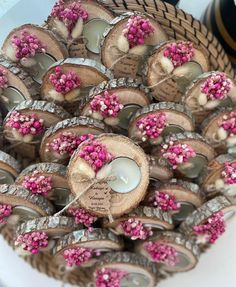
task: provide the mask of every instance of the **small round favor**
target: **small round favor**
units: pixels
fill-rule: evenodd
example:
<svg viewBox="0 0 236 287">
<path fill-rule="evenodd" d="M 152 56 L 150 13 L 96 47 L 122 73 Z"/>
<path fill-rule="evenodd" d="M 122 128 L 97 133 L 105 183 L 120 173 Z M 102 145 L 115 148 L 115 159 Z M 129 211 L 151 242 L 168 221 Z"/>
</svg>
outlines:
<svg viewBox="0 0 236 287">
<path fill-rule="evenodd" d="M 156 265 L 145 258 L 144 256 L 128 252 L 112 252 L 104 255 L 101 260 L 99 260 L 95 267 L 93 275 L 93 280 L 97 287 L 102 287 L 107 285 L 111 286 L 132 287 L 155 287 L 158 279 L 158 271 Z"/>
<path fill-rule="evenodd" d="M 131 210 L 140 203 L 146 192 L 149 181 L 149 166 L 147 158 L 143 150 L 128 138 L 120 135 L 110 134 L 103 134 L 92 140 L 88 140 L 80 145 L 71 158 L 68 168 L 68 180 L 71 191 L 75 196 L 79 205 L 87 210 L 100 216 L 119 216 Z"/>
<path fill-rule="evenodd" d="M 207 57 L 203 52 L 201 48 L 193 44 L 192 42 L 179 40 L 178 41 L 172 40 L 161 44 L 154 49 L 148 60 L 144 71 L 145 79 L 147 82 L 147 86 L 152 87 L 153 95 L 158 101 L 180 102 L 182 95 L 189 84 L 199 75 L 209 70 L 209 61 Z"/>
<path fill-rule="evenodd" d="M 41 143 L 40 152 L 41 160 L 44 161 L 63 163 L 67 163 L 73 153 L 82 142 L 86 140 L 91 139 L 95 136 L 105 132 L 109 132 L 110 130 L 103 122 L 98 120 L 92 119 L 88 117 L 76 117 L 64 120 L 49 128 L 45 133 Z"/>
<path fill-rule="evenodd" d="M 123 129 L 127 129 L 131 118 L 136 111 L 141 107 L 146 106 L 150 104 L 152 99 L 149 95 L 149 90 L 142 84 L 140 84 L 140 81 L 129 78 L 122 78 L 118 79 L 114 79 L 107 82 L 104 82 L 99 85 L 91 90 L 88 96 L 83 99 L 82 107 L 81 105 L 79 114 L 102 120 L 107 124 L 113 126 L 119 127 Z"/>
<path fill-rule="evenodd" d="M 20 63 L 22 67 L 24 67 L 33 78 L 36 82 L 41 83 L 43 75 L 49 67 L 57 61 L 64 58 L 68 57 L 68 53 L 66 48 L 63 43 L 60 42 L 52 32 L 45 28 L 36 25 L 30 24 L 25 24 L 11 31 L 5 40 L 2 47 L 2 53 L 13 62 Z"/>
<path fill-rule="evenodd" d="M 95 228 L 90 231 L 87 229 L 78 230 L 64 236 L 58 240 L 54 249 L 54 255 L 56 259 L 61 261 L 65 264 L 70 267 L 87 267 L 91 266 L 98 261 L 102 253 L 107 252 L 118 251 L 122 249 L 123 243 L 121 239 L 111 231 L 105 229 Z"/>
<path fill-rule="evenodd" d="M 21 168 L 20 165 L 17 160 L 10 155 L 2 151 L 0 151 L 0 184 L 13 184 L 20 171 Z"/>
<path fill-rule="evenodd" d="M 159 232 L 154 235 L 147 240 L 143 242 L 138 242 L 136 245 L 136 250 L 141 254 L 146 257 L 151 261 L 157 263 L 160 267 L 162 269 L 168 272 L 184 272 L 188 271 L 192 269 L 197 265 L 199 258 L 200 254 L 200 250 L 198 246 L 192 239 L 187 237 L 180 233 L 174 232 Z"/>
<path fill-rule="evenodd" d="M 119 16 L 110 22 L 111 27 L 104 32 L 104 40 L 102 44 L 101 54 L 102 62 L 108 68 L 113 70 L 116 77 L 128 77 L 135 78 L 140 69 L 139 65 L 144 61 L 151 48 L 162 42 L 167 40 L 167 36 L 162 28 L 157 21 L 147 14 L 143 14 L 136 12 L 129 12 Z"/>
<path fill-rule="evenodd" d="M 182 105 L 174 103 L 166 102 L 159 103 L 150 105 L 138 110 L 134 115 L 131 120 L 129 127 L 129 137 L 135 141 L 143 143 L 158 144 L 162 142 L 164 137 L 170 134 L 174 133 L 178 133 L 186 131 L 194 131 L 195 126 L 194 123 L 194 119 L 191 114 L 191 112 Z"/>
<path fill-rule="evenodd" d="M 150 180 L 155 181 L 160 181 L 164 182 L 170 180 L 172 177 L 173 179 L 173 170 L 170 169 L 168 164 L 165 160 L 164 162 L 161 157 L 158 157 L 149 155 L 148 157 L 147 157 L 149 161 L 150 179 Z"/>
<path fill-rule="evenodd" d="M 34 164 L 29 166 L 22 171 L 17 178 L 15 183 L 24 187 L 30 191 L 34 194 L 37 194 L 45 197 L 52 202 L 55 206 L 59 208 L 63 207 L 67 204 L 70 193 L 66 177 L 66 167 L 63 165 L 55 163 L 40 163 Z"/>
<path fill-rule="evenodd" d="M 191 110 L 198 124 L 202 122 L 206 117 L 208 115 L 217 108 L 226 106 L 230 106 L 236 102 L 236 84 L 235 80 L 228 75 L 223 72 L 217 71 L 205 73 L 196 78 L 188 88 L 182 98 L 182 102 Z"/>
</svg>

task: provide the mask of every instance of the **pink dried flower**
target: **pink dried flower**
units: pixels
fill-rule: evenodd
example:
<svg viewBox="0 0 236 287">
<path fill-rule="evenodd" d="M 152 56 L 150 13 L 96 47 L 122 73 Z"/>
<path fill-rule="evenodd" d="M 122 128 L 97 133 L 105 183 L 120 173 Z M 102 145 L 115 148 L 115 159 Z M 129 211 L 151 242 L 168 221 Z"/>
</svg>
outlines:
<svg viewBox="0 0 236 287">
<path fill-rule="evenodd" d="M 210 100 L 224 100 L 227 96 L 231 90 L 233 86 L 232 81 L 228 78 L 226 74 L 222 72 L 216 72 L 214 73 L 206 79 L 206 80 L 201 86 L 201 92 L 207 95 L 209 101 Z"/>
<path fill-rule="evenodd" d="M 93 256 L 93 250 L 89 248 L 85 248 L 77 247 L 78 248 L 73 248 L 65 250 L 63 254 L 63 256 L 68 266 L 72 267 L 73 266 L 80 266 L 85 263 L 89 261 Z"/>
<path fill-rule="evenodd" d="M 219 122 L 219 126 L 221 127 L 228 132 L 228 136 L 231 136 L 229 137 L 236 135 L 236 113 L 234 112 L 230 112 L 230 114 L 226 115 L 223 116 L 223 120 Z"/>
<path fill-rule="evenodd" d="M 46 233 L 45 232 L 35 231 L 36 232 L 27 233 L 23 235 L 19 235 L 16 240 L 16 245 L 21 245 L 23 249 L 32 253 L 33 254 L 37 254 L 41 248 L 46 248 L 48 245 L 48 237 Z"/>
<path fill-rule="evenodd" d="M 55 152 L 61 155 L 67 155 L 71 156 L 81 143 L 89 139 L 91 140 L 95 137 L 91 134 L 80 135 L 76 135 L 70 132 L 63 132 L 49 144 L 50 148 Z"/>
<path fill-rule="evenodd" d="M 125 236 L 129 237 L 133 240 L 135 240 L 139 239 L 144 240 L 153 235 L 151 228 L 147 227 L 145 227 L 143 223 L 139 220 L 132 218 L 130 218 L 130 219 L 122 221 L 119 223 L 119 227 L 123 230 Z"/>
<path fill-rule="evenodd" d="M 16 58 L 19 60 L 23 58 L 30 58 L 34 57 L 36 53 L 46 53 L 46 48 L 40 41 L 37 37 L 36 35 L 31 34 L 25 30 L 23 30 L 20 35 L 21 36 L 14 35 L 11 40 L 13 46 L 14 46 L 16 53 Z"/>
<path fill-rule="evenodd" d="M 5 224 L 6 222 L 6 218 L 7 218 L 11 215 L 13 211 L 13 207 L 11 205 L 1 204 L 0 205 L 0 224 Z"/>
<path fill-rule="evenodd" d="M 121 280 L 126 276 L 128 275 L 128 272 L 116 269 L 107 268 L 103 268 L 103 269 L 97 271 L 96 276 L 96 287 L 120 287 Z"/>
<path fill-rule="evenodd" d="M 231 162 L 228 162 L 224 163 L 224 169 L 221 174 L 224 180 L 224 183 L 227 184 L 236 184 L 236 164 L 235 162 L 229 163 Z"/>
<path fill-rule="evenodd" d="M 178 41 L 180 42 L 171 43 L 166 45 L 166 47 L 164 51 L 164 56 L 170 59 L 172 63 L 174 66 L 175 67 L 181 66 L 187 62 L 191 61 L 193 59 L 194 55 L 194 50 L 193 43 L 192 43 L 188 41 Z"/>
<path fill-rule="evenodd" d="M 56 18 L 64 23 L 70 33 L 71 33 L 75 26 L 79 18 L 81 18 L 85 21 L 88 20 L 88 12 L 82 8 L 80 3 L 77 1 L 72 2 L 67 5 L 64 0 L 59 0 L 54 6 L 51 13 L 51 16 Z"/>
<path fill-rule="evenodd" d="M 35 114 L 29 115 L 20 114 L 19 112 L 15 111 L 13 111 L 6 121 L 6 126 L 18 130 L 19 133 L 24 136 L 27 135 L 31 134 L 32 135 L 39 135 L 43 133 L 44 132 L 44 128 L 43 124 L 44 120 L 42 119 L 38 119 L 36 115 Z"/>
<path fill-rule="evenodd" d="M 115 94 L 111 94 L 107 91 L 106 90 L 103 94 L 97 95 L 96 95 L 90 103 L 90 107 L 93 112 L 97 112 L 101 114 L 104 118 L 111 117 L 112 117 L 116 118 L 123 107 L 123 106 L 120 102 L 120 101 L 119 97 Z"/>
<path fill-rule="evenodd" d="M 224 218 L 224 213 L 221 211 L 214 214 L 214 215 L 207 219 L 207 220 L 204 224 L 196 226 L 194 226 L 193 230 L 196 235 L 206 235 L 209 243 L 213 244 L 225 231 L 226 224 Z"/>
<path fill-rule="evenodd" d="M 178 165 L 185 163 L 189 161 L 189 159 L 196 157 L 196 153 L 192 147 L 190 145 L 186 144 L 182 144 L 172 140 L 171 141 L 170 139 L 169 144 L 163 144 L 163 150 L 162 148 L 163 157 L 168 160 L 169 164 L 172 165 L 172 168 L 175 169 L 179 166 Z"/>
<path fill-rule="evenodd" d="M 68 213 L 74 217 L 76 224 L 82 224 L 86 226 L 87 227 L 91 227 L 91 226 L 97 219 L 98 218 L 83 208 L 70 208 L 68 211 Z"/>
<path fill-rule="evenodd" d="M 79 152 L 79 156 L 89 163 L 95 172 L 96 172 L 101 169 L 104 165 L 110 162 L 113 158 L 113 156 L 107 151 L 107 147 L 103 144 L 95 140 L 92 140 L 85 143 L 84 144 Z"/>
<path fill-rule="evenodd" d="M 151 24 L 150 20 L 146 18 L 144 18 L 140 16 L 131 16 L 128 21 L 127 25 L 123 31 L 124 36 L 128 39 L 131 48 L 135 47 L 135 46 L 144 44 L 146 38 L 150 36 L 154 32 L 154 28 Z"/>
<path fill-rule="evenodd" d="M 167 118 L 165 113 L 161 112 L 162 113 L 148 115 L 145 117 L 144 117 L 137 121 L 136 125 L 139 130 L 141 131 L 143 136 L 148 138 L 153 139 L 158 138 L 165 128 L 166 128 L 167 124 Z"/>
<path fill-rule="evenodd" d="M 38 194 L 43 196 L 47 196 L 48 194 L 52 189 L 52 178 L 53 177 L 49 176 L 40 175 L 38 171 L 34 171 L 31 176 L 25 176 L 23 182 L 22 181 L 22 186 L 29 190 L 34 194 Z"/>
<path fill-rule="evenodd" d="M 146 242 L 144 245 L 144 247 L 151 257 L 154 262 L 160 262 L 170 266 L 174 266 L 179 262 L 178 255 L 178 254 L 175 248 L 166 244 L 155 242 Z"/>
<path fill-rule="evenodd" d="M 177 202 L 175 196 L 171 195 L 168 194 L 168 193 L 156 191 L 154 195 L 153 196 L 149 198 L 149 203 L 151 206 L 160 208 L 161 210 L 166 212 L 171 211 L 178 211 L 180 208 L 180 203 Z"/>
<path fill-rule="evenodd" d="M 71 71 L 67 73 L 63 73 L 62 68 L 59 66 L 57 66 L 54 70 L 54 72 L 50 74 L 49 78 L 50 82 L 58 93 L 60 93 L 64 95 L 69 92 L 75 89 L 75 88 L 79 88 L 81 84 L 81 81 L 79 77 L 76 73 Z"/>
<path fill-rule="evenodd" d="M 0 67 L 0 88 L 7 88 L 8 86 L 7 70 L 4 69 Z"/>
</svg>

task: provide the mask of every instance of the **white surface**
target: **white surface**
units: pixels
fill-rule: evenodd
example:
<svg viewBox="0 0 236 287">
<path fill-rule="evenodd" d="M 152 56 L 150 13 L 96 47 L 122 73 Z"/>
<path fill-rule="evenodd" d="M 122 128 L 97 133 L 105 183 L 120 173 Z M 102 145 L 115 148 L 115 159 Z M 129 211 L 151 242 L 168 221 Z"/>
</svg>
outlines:
<svg viewBox="0 0 236 287">
<path fill-rule="evenodd" d="M 198 265 L 195 269 L 187 273 L 179 274 L 159 284 L 160 287 L 210 287 L 235 286 L 235 276 L 236 254 L 235 242 L 236 240 L 236 217 L 228 225 L 227 232 L 207 253 L 202 256 Z M 33 269 L 20 259 L 6 244 L 0 236 L 0 287 L 60 287 L 61 283 L 49 278 Z M 22 0 L 21 3 L 16 5 L 10 10 L 10 14 L 3 16 L 0 20 L 0 45 L 4 38 L 12 28 L 24 23 L 42 23 L 48 14 L 54 2 L 53 0 L 43 0 L 39 1 L 27 0 Z M 197 0 L 193 1 L 187 0 L 182 0 L 180 8 L 192 13 L 195 17 L 199 18 L 210 0 Z M 4 14 L 3 9 L 7 8 L 3 4 L 8 2 L 8 7 L 11 7 L 12 2 L 18 2 L 16 1 L 0 0 L 0 15 Z M 29 11 L 35 11 L 31 14 Z"/>
</svg>

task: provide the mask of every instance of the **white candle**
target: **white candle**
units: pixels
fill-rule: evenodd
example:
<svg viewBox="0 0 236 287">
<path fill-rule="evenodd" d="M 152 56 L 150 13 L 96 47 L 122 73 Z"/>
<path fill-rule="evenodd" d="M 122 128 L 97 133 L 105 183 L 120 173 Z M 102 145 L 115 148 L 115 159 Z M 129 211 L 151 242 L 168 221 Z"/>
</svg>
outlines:
<svg viewBox="0 0 236 287">
<path fill-rule="evenodd" d="M 53 201 L 53 202 L 55 205 L 56 206 L 62 207 L 66 205 L 67 204 L 69 200 L 69 196 L 70 192 L 68 189 L 64 188 L 56 187 L 58 188 L 55 188 L 51 191 L 48 199 Z"/>
<path fill-rule="evenodd" d="M 137 110 L 138 108 L 139 110 L 140 106 L 135 104 L 128 104 L 130 105 L 125 105 L 118 115 L 119 119 L 119 127 L 124 128 L 122 129 L 127 129 L 128 125 L 129 127 L 129 123 L 131 119 L 131 118 Z"/>
<path fill-rule="evenodd" d="M 9 112 L 10 110 L 21 102 L 25 100 L 25 98 L 21 92 L 17 89 L 13 87 L 10 86 L 6 88 L 3 91 L 2 100 L 3 98 L 4 105 Z"/>
<path fill-rule="evenodd" d="M 183 221 L 187 218 L 188 215 L 192 214 L 192 212 L 197 208 L 194 205 L 188 202 L 179 202 L 180 204 L 180 211 L 176 214 L 173 215 L 174 220 L 178 222 Z"/>
<path fill-rule="evenodd" d="M 112 167 L 111 171 L 111 175 L 115 177 L 116 179 L 108 182 L 113 191 L 120 193 L 127 193 L 135 189 L 139 184 L 141 180 L 141 171 L 139 167 L 135 161 L 129 158 L 125 157 L 119 157 L 121 158 L 117 158 L 110 163 L 111 167 Z"/>
<path fill-rule="evenodd" d="M 171 124 L 167 126 L 164 130 L 162 134 L 162 136 L 166 136 L 170 134 L 179 133 L 185 132 L 183 131 L 185 130 L 181 127 L 177 125 Z"/>
<path fill-rule="evenodd" d="M 33 72 L 33 76 L 34 80 L 40 84 L 42 83 L 42 78 L 45 73 L 51 65 L 53 65 L 56 61 L 53 57 L 47 54 L 41 53 L 34 55 L 34 60 L 38 63 L 32 68 Z"/>
<path fill-rule="evenodd" d="M 197 154 L 197 156 L 190 159 L 187 164 L 180 165 L 178 168 L 179 171 L 185 176 L 189 178 L 197 178 L 205 166 L 207 166 L 208 163 L 206 158 L 203 155 Z"/>
<path fill-rule="evenodd" d="M 2 169 L 0 169 L 0 184 L 13 184 L 15 181 L 14 176 L 8 172 Z"/>
<path fill-rule="evenodd" d="M 105 29 L 109 27 L 110 26 L 109 23 L 104 20 L 100 19 L 93 19 L 84 25 L 83 32 L 83 36 L 87 39 L 87 43 L 86 46 L 88 50 L 96 54 L 99 54 L 100 52 L 100 45 Z"/>
<path fill-rule="evenodd" d="M 122 279 L 120 283 L 120 286 L 123 287 L 142 287 L 149 286 L 150 282 L 149 278 L 143 274 L 139 273 L 130 273 Z"/>
<path fill-rule="evenodd" d="M 18 224 L 18 223 L 26 220 L 30 220 L 35 218 L 40 217 L 40 214 L 36 211 L 28 207 L 24 206 L 16 206 L 13 208 L 13 212 L 11 216 L 7 220 L 9 224 L 14 225 Z"/>
</svg>

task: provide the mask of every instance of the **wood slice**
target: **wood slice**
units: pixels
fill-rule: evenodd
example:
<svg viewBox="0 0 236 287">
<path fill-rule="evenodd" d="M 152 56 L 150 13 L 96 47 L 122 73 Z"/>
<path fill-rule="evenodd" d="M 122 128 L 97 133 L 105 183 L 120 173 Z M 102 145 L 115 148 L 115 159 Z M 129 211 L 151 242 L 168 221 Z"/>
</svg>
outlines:
<svg viewBox="0 0 236 287">
<path fill-rule="evenodd" d="M 10 155 L 2 151 L 0 151 L 0 175 L 1 177 L 0 184 L 13 184 L 21 169 L 21 167 L 18 161 Z"/>
<path fill-rule="evenodd" d="M 191 110 L 195 118 L 197 124 L 201 124 L 208 115 L 217 108 L 231 106 L 233 105 L 231 104 L 236 102 L 236 84 L 235 80 L 228 75 L 227 76 L 232 82 L 233 83 L 233 87 L 230 93 L 225 100 L 219 101 L 219 104 L 210 108 L 206 107 L 207 104 L 208 105 L 214 101 L 207 101 L 206 105 L 203 105 L 205 106 L 199 104 L 198 100 L 201 93 L 201 86 L 207 79 L 208 78 L 213 74 L 216 72 L 209 72 L 203 74 L 198 77 L 190 84 L 186 90 L 185 94 L 183 96 L 181 101 Z"/>
<path fill-rule="evenodd" d="M 99 261 L 96 265 L 93 275 L 95 282 L 96 280 L 96 272 L 103 269 L 109 268 L 128 272 L 128 275 L 124 278 L 122 280 L 121 286 L 138 287 L 154 287 L 157 282 L 159 273 L 155 264 L 146 259 L 144 256 L 132 253 L 126 252 L 109 253 L 104 255 Z"/>
<path fill-rule="evenodd" d="M 150 144 L 157 144 L 158 140 L 160 144 L 162 136 L 166 136 L 173 133 L 188 131 L 194 131 L 195 126 L 194 123 L 194 119 L 191 114 L 191 112 L 182 105 L 174 103 L 166 102 L 159 103 L 150 105 L 138 110 L 134 115 L 131 120 L 129 127 L 129 137 L 135 140 L 135 141 L 142 142 L 143 134 L 138 130 L 137 126 L 137 122 L 142 119 L 149 115 L 157 115 L 160 113 L 165 113 L 167 120 L 167 126 L 162 133 L 157 139 L 150 139 L 145 137 L 145 144 L 147 140 Z"/>
<path fill-rule="evenodd" d="M 162 160 L 162 158 L 154 156 L 148 156 L 149 163 L 150 167 L 150 179 L 155 181 L 158 180 L 163 181 L 167 181 L 173 177 L 173 171 L 171 170 L 166 162 L 167 161 Z"/>
<path fill-rule="evenodd" d="M 173 266 L 157 261 L 158 265 L 160 265 L 160 268 L 172 273 L 173 272 L 184 272 L 188 271 L 192 269 L 197 265 L 199 258 L 200 254 L 200 250 L 197 244 L 190 238 L 180 233 L 175 232 L 171 232 L 165 231 L 167 232 L 161 232 L 157 233 L 146 241 L 145 242 L 141 241 L 136 244 L 136 251 L 146 257 L 151 261 L 153 261 L 149 253 L 145 248 L 145 244 L 149 242 L 153 242 L 163 244 L 172 247 L 176 250 L 177 254 L 177 259 L 178 261 L 175 266 Z"/>
<path fill-rule="evenodd" d="M 42 140 L 40 150 L 40 154 L 41 160 L 47 162 L 47 161 L 51 162 L 68 163 L 70 155 L 61 156 L 52 150 L 50 149 L 49 145 L 64 132 L 69 132 L 75 135 L 82 135 L 89 134 L 98 135 L 105 132 L 110 132 L 110 129 L 102 122 L 98 120 L 93 119 L 86 117 L 76 117 L 64 120 L 51 127 L 46 131 Z"/>
<path fill-rule="evenodd" d="M 153 19 L 150 15 L 146 14 L 141 14 L 137 12 L 128 12 L 121 15 L 110 22 L 111 26 L 110 29 L 107 29 L 104 34 L 104 39 L 102 43 L 102 47 L 101 56 L 102 62 L 105 66 L 109 68 L 113 68 L 114 73 L 116 77 L 128 77 L 135 78 L 138 72 L 138 68 L 140 60 L 140 57 L 132 56 L 130 51 L 126 54 L 117 50 L 119 36 L 121 36 L 124 28 L 125 28 L 130 17 L 134 15 L 140 15 L 144 17 L 149 19 L 151 23 L 155 30 L 153 35 L 149 36 L 145 41 L 145 45 L 151 46 L 155 46 L 162 42 L 167 40 L 167 36 L 162 28 L 157 21 Z"/>
<path fill-rule="evenodd" d="M 88 177 L 88 174 L 84 174 L 84 171 L 80 170 L 80 165 L 85 162 L 79 157 L 80 147 L 77 150 L 73 155 L 69 164 L 68 171 L 68 179 L 69 185 L 73 194 L 78 197 L 80 195 L 78 202 L 82 207 L 100 216 L 106 216 L 110 213 L 112 216 L 116 217 L 130 211 L 137 206 L 144 197 L 146 192 L 149 181 L 149 167 L 147 158 L 142 149 L 136 145 L 129 139 L 121 135 L 109 134 L 104 134 L 97 137 L 96 140 L 106 146 L 108 151 L 113 155 L 115 159 L 124 157 L 133 160 L 137 164 L 140 169 L 141 175 L 141 180 L 136 188 L 127 193 L 120 193 L 110 190 L 109 195 L 104 195 L 104 200 L 111 195 L 110 201 L 110 212 L 107 210 L 100 210 L 96 208 L 87 207 L 91 202 L 88 191 L 83 194 L 83 191 L 91 185 L 91 181 L 84 182 L 83 180 Z"/>
</svg>

